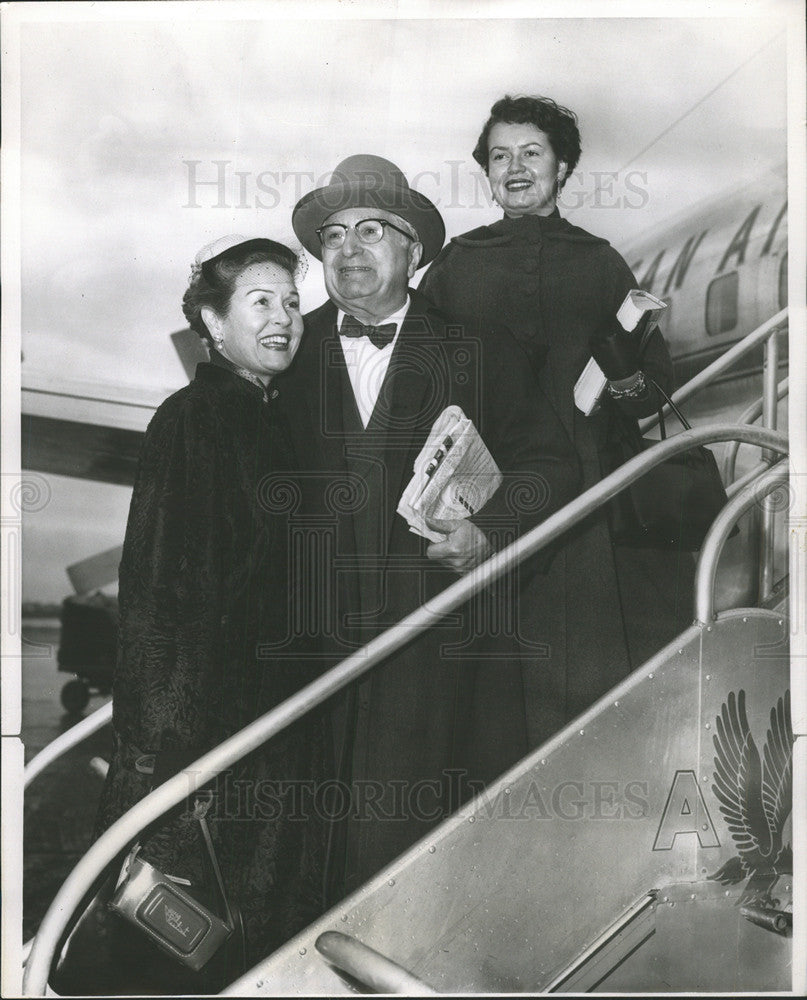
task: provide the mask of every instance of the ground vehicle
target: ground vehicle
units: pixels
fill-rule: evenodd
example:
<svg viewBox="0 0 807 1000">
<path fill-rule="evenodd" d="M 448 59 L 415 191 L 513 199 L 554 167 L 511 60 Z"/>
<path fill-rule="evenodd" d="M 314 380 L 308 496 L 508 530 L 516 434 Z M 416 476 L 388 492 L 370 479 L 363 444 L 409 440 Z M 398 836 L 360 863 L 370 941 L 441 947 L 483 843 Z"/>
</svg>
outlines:
<svg viewBox="0 0 807 1000">
<path fill-rule="evenodd" d="M 63 601 L 61 615 L 61 642 L 58 654 L 58 670 L 76 674 L 76 679 L 67 682 L 61 690 L 61 702 L 69 713 L 79 713 L 88 705 L 91 687 L 106 695 L 111 689 L 116 648 L 118 612 L 116 599 L 99 592 L 87 595 L 71 595 Z"/>
</svg>

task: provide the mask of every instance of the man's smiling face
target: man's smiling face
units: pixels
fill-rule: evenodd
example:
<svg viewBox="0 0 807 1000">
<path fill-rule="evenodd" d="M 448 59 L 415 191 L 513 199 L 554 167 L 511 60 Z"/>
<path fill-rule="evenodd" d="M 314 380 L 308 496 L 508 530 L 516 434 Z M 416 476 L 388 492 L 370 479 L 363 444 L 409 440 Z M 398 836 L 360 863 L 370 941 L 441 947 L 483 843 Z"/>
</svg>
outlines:
<svg viewBox="0 0 807 1000">
<path fill-rule="evenodd" d="M 414 275 L 422 250 L 421 244 L 386 226 L 383 238 L 376 244 L 362 244 L 354 228 L 348 228 L 344 243 L 337 249 L 323 248 L 322 255 L 325 283 L 329 296 L 342 310 L 355 316 L 363 322 L 376 322 L 386 318 L 402 306 L 406 299 L 409 279 Z M 375 208 L 349 208 L 334 213 L 325 221 L 351 227 L 363 219 L 372 218 L 385 219 L 400 226 L 406 224 L 398 215 Z"/>
</svg>

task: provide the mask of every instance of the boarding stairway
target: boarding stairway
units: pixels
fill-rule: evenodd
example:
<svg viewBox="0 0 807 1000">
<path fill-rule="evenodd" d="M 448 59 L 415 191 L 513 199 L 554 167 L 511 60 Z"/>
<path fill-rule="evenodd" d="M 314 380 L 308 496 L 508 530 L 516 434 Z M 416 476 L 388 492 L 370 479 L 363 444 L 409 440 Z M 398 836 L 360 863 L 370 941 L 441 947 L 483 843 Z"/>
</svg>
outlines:
<svg viewBox="0 0 807 1000">
<path fill-rule="evenodd" d="M 497 578 L 556 539 L 664 459 L 698 445 L 737 441 L 761 449 L 760 463 L 728 487 L 729 501 L 714 523 L 699 555 L 693 624 L 630 677 L 348 898 L 228 988 L 228 996 L 376 993 L 715 990 L 723 992 L 790 989 L 792 876 L 787 873 L 790 765 L 788 624 L 781 593 L 772 586 L 775 499 L 787 485 L 787 439 L 776 431 L 776 403 L 788 388 L 777 384 L 779 333 L 788 316 L 784 309 L 675 394 L 680 403 L 764 342 L 763 399 L 737 424 L 708 424 L 670 437 L 633 459 L 517 541 L 274 709 L 190 765 L 198 788 L 368 670 Z M 188 778 L 184 772 L 165 782 L 108 829 L 80 861 L 49 908 L 27 958 L 24 994 L 44 996 L 55 949 L 73 912 L 96 877 L 143 829 L 189 795 Z M 713 592 L 721 551 L 738 518 L 759 509 L 759 598 L 754 606 L 716 612 Z M 45 749 L 26 769 L 26 784 L 51 761 L 110 720 L 109 704 Z M 727 472 L 737 464 L 733 445 L 725 458 Z"/>
</svg>

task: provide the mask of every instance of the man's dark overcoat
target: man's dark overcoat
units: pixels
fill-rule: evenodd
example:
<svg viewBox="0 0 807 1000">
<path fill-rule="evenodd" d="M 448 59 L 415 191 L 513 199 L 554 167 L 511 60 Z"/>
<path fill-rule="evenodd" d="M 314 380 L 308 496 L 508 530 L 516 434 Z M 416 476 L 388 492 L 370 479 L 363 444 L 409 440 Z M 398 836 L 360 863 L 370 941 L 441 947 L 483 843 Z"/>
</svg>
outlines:
<svg viewBox="0 0 807 1000">
<path fill-rule="evenodd" d="M 586 418 L 574 405 L 574 385 L 591 355 L 591 335 L 614 315 L 636 280 L 623 259 L 607 242 L 564 220 L 556 210 L 553 215 L 506 218 L 452 239 L 427 270 L 420 289 L 441 308 L 463 320 L 480 338 L 491 321 L 507 327 L 533 362 L 534 381 L 546 391 L 574 445 L 582 467 L 584 488 L 590 488 L 612 469 L 608 456 L 615 442 L 627 431 L 636 433 L 635 419 L 656 412 L 655 393 L 638 400 L 605 398 L 600 412 Z M 546 576 L 535 578 L 521 608 L 529 614 L 522 627 L 548 646 L 549 658 L 538 659 L 531 677 L 542 712 L 532 735 L 537 745 L 626 676 L 691 622 L 693 561 L 690 555 L 612 546 L 607 515 L 603 510 L 570 536 Z M 657 327 L 648 339 L 640 367 L 668 392 L 672 391 L 672 365 L 667 347 Z"/>
<path fill-rule="evenodd" d="M 491 327 L 481 339 L 437 311 L 416 291 L 396 342 L 375 410 L 365 430 L 360 420 L 336 326 L 337 307 L 329 302 L 306 316 L 306 332 L 294 366 L 278 385 L 292 416 L 292 429 L 312 512 L 312 531 L 321 531 L 322 632 L 328 633 L 335 661 L 402 618 L 457 579 L 457 575 L 425 557 L 428 542 L 412 532 L 395 510 L 433 423 L 447 405 L 456 404 L 472 419 L 504 474 L 504 484 L 474 520 L 499 548 L 567 502 L 578 491 L 579 475 L 567 435 L 544 392 L 534 384 L 526 359 L 510 336 Z M 353 808 L 346 822 L 345 888 L 352 889 L 393 858 L 458 805 L 470 781 L 488 781 L 526 753 L 529 709 L 515 628 L 518 580 L 512 577 L 413 642 L 362 679 L 336 707 L 343 778 L 352 782 Z M 520 579 L 536 566 L 524 567 Z"/>
</svg>

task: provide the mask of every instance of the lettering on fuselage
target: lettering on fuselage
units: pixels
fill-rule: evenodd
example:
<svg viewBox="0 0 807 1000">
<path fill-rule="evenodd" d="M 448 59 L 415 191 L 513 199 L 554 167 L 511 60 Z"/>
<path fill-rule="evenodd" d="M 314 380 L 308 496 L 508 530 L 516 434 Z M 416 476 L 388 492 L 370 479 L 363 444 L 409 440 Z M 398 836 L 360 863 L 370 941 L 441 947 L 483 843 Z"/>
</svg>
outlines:
<svg viewBox="0 0 807 1000">
<path fill-rule="evenodd" d="M 673 280 L 675 289 L 680 288 L 685 278 L 695 252 L 707 234 L 708 230 L 704 230 L 697 238 L 693 236 L 686 241 L 668 276 L 662 294 L 667 295 L 673 286 Z"/>
<path fill-rule="evenodd" d="M 695 772 L 691 770 L 678 770 L 674 776 L 660 822 L 653 847 L 654 851 L 672 850 L 676 836 L 695 833 L 702 848 L 719 847 L 720 845 L 715 828 L 698 784 Z"/>
<path fill-rule="evenodd" d="M 716 273 L 720 273 L 732 257 L 736 257 L 736 267 L 745 262 L 745 256 L 754 223 L 762 206 L 758 204 L 742 223 L 726 249 L 717 268 Z"/>
<path fill-rule="evenodd" d="M 721 255 L 715 274 L 720 274 L 728 265 L 739 266 L 745 262 L 752 234 L 763 206 L 761 202 L 753 207 L 730 237 Z M 666 295 L 682 287 L 694 258 L 709 231 L 705 229 L 698 234 L 692 234 L 686 238 L 665 279 L 659 294 Z M 652 292 L 659 281 L 662 265 L 670 256 L 669 247 L 664 247 L 656 253 L 642 274 L 639 284 L 644 290 Z M 785 201 L 770 226 L 759 254 L 759 258 L 769 255 L 787 209 L 787 201 Z M 630 266 L 634 273 L 638 273 L 646 261 L 641 259 Z"/>
</svg>

